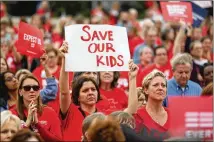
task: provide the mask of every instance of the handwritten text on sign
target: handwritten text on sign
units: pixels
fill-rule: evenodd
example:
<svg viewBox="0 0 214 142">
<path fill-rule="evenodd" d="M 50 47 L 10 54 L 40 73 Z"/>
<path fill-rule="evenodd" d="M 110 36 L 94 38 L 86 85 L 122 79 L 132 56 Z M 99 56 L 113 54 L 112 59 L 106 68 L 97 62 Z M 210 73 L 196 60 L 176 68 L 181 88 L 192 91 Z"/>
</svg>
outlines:
<svg viewBox="0 0 214 142">
<path fill-rule="evenodd" d="M 128 61 L 130 58 L 128 45 L 127 34 L 125 28 L 107 25 L 74 25 L 65 27 L 65 32 L 66 40 L 69 45 L 69 52 L 66 56 L 66 71 L 117 71 L 128 70 Z"/>
</svg>

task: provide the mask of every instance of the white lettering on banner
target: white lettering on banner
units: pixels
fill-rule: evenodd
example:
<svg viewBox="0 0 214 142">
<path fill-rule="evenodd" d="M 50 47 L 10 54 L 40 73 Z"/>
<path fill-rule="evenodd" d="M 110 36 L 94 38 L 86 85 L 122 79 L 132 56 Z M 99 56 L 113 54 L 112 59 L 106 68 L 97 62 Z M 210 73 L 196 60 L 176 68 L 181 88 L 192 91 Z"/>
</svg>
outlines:
<svg viewBox="0 0 214 142">
<path fill-rule="evenodd" d="M 184 5 L 168 5 L 166 6 L 169 14 L 169 16 L 178 16 L 187 17 L 185 14 L 187 7 Z"/>
<path fill-rule="evenodd" d="M 39 44 L 40 46 L 41 44 L 41 39 L 38 38 L 34 36 L 30 35 L 24 33 L 24 40 L 26 40 L 31 42 L 31 46 L 32 48 L 35 47 L 35 43 Z"/>
<path fill-rule="evenodd" d="M 212 136 L 212 130 L 188 130 L 185 132 L 185 136 L 188 138 L 211 138 Z"/>
<path fill-rule="evenodd" d="M 196 127 L 203 128 L 211 128 L 213 127 L 213 123 L 212 125 L 213 121 L 212 119 L 213 115 L 212 112 L 186 112 L 185 115 L 185 123 L 186 121 L 185 126 L 188 128 L 198 128 Z"/>
</svg>

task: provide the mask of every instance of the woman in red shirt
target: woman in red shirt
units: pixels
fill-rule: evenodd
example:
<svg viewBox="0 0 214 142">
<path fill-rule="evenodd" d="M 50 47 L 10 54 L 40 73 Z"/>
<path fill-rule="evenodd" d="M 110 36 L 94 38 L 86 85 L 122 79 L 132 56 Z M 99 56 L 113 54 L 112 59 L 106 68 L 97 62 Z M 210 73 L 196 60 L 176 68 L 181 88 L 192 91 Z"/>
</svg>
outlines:
<svg viewBox="0 0 214 142">
<path fill-rule="evenodd" d="M 105 96 L 108 100 L 110 104 L 109 108 L 116 111 L 118 110 L 122 110 L 126 108 L 128 104 L 128 98 L 124 91 L 121 89 L 117 88 L 117 83 L 120 75 L 119 72 L 115 71 L 114 72 L 110 71 L 106 72 L 100 72 L 98 73 L 99 79 L 99 85 L 100 93 Z"/>
<path fill-rule="evenodd" d="M 100 98 L 100 92 L 97 83 L 94 78 L 89 78 L 82 76 L 75 80 L 72 85 L 72 96 L 70 95 L 69 82 L 69 73 L 65 71 L 65 58 L 63 54 L 68 52 L 68 45 L 65 41 L 60 49 L 60 50 L 63 56 L 62 61 L 59 84 L 60 88 L 60 110 L 63 129 L 62 127 L 63 136 L 63 140 L 68 141 L 79 141 L 81 140 L 82 132 L 82 128 L 81 130 L 83 120 L 86 116 L 95 112 L 100 111 L 96 108 L 96 104 Z M 132 95 L 129 96 L 131 96 L 129 102 L 130 102 L 126 111 L 130 113 L 136 111 L 134 106 L 138 107 L 137 106 L 134 99 L 133 101 Z M 130 76 L 131 83 L 130 87 L 131 89 L 130 94 L 135 94 L 137 92 L 135 88 L 131 88 L 134 82 L 136 86 L 136 80 L 131 79 L 134 77 Z M 133 61 L 129 63 L 130 69 L 134 69 L 138 67 L 136 66 L 138 65 L 134 66 Z M 137 74 L 137 71 L 135 71 L 135 74 Z"/>
<path fill-rule="evenodd" d="M 29 128 L 35 132 L 38 132 L 42 138 L 46 141 L 58 141 L 62 140 L 61 128 L 59 127 L 61 126 L 60 121 L 57 115 L 53 109 L 42 104 L 39 92 L 40 92 L 40 86 L 39 82 L 34 76 L 30 75 L 25 75 L 20 82 L 18 90 L 18 97 L 17 104 L 16 108 L 12 109 L 13 114 L 17 115 L 23 122 L 23 127 L 25 127 Z"/>
<path fill-rule="evenodd" d="M 155 70 L 154 70 L 144 78 L 143 83 L 143 91 L 147 99 L 147 103 L 145 107 L 141 107 L 134 116 L 135 116 L 136 124 L 136 132 L 142 136 L 144 138 L 149 141 L 159 140 L 160 141 L 165 139 L 169 137 L 169 132 L 168 134 L 169 126 L 169 122 L 170 120 L 169 113 L 168 109 L 163 107 L 162 105 L 164 100 L 166 96 L 167 82 L 166 78 L 162 72 Z"/>
</svg>

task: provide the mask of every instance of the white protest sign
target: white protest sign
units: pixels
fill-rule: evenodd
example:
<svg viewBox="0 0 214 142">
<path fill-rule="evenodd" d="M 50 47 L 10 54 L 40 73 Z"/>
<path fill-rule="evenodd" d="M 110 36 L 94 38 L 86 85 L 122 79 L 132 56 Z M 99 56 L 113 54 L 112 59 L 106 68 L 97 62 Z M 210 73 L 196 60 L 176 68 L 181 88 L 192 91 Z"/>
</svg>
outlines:
<svg viewBox="0 0 214 142">
<path fill-rule="evenodd" d="M 72 71 L 76 72 L 81 71 L 128 71 L 128 62 L 130 59 L 130 55 L 128 43 L 127 32 L 125 27 L 121 27 L 108 25 L 84 25 L 81 24 L 77 25 L 65 26 L 65 39 L 68 43 L 69 48 L 68 50 L 68 54 L 65 55 L 65 71 Z"/>
<path fill-rule="evenodd" d="M 194 3 L 203 8 L 207 8 L 212 7 L 212 1 L 191 1 Z"/>
</svg>

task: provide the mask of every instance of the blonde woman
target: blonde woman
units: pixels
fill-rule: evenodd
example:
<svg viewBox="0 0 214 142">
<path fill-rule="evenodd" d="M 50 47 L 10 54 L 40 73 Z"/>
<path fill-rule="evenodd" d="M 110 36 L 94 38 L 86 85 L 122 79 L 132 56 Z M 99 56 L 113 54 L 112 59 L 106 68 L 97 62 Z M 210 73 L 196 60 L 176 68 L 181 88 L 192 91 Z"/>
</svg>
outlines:
<svg viewBox="0 0 214 142">
<path fill-rule="evenodd" d="M 1 131 L 0 137 L 0 141 L 10 141 L 13 135 L 20 130 L 21 126 L 21 122 L 19 118 L 11 113 L 10 111 L 6 110 L 4 111 L 2 111 L 1 114 L 1 127 L 0 131 Z"/>
<path fill-rule="evenodd" d="M 142 84 L 143 84 L 142 88 L 146 98 L 147 102 L 146 106 L 139 108 L 136 114 L 135 113 L 136 127 L 136 131 L 140 136 L 149 141 L 160 140 L 160 141 L 165 139 L 169 137 L 168 131 L 169 127 L 169 122 L 170 118 L 169 117 L 169 113 L 168 109 L 162 106 L 163 102 L 166 97 L 167 87 L 167 81 L 165 76 L 162 72 L 155 70 L 152 71 L 152 72 L 147 75 L 144 79 Z"/>
</svg>

